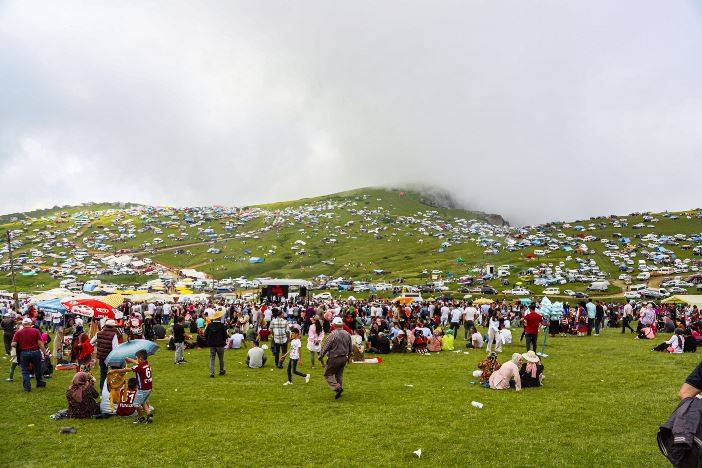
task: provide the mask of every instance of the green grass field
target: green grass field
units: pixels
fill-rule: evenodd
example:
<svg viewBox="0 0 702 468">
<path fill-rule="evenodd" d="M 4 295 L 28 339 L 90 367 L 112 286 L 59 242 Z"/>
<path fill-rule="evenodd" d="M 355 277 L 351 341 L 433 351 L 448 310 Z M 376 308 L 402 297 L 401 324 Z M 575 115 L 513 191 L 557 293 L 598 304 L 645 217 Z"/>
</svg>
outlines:
<svg viewBox="0 0 702 468">
<path fill-rule="evenodd" d="M 129 419 L 51 421 L 49 415 L 65 406 L 65 392 L 72 374 L 58 371 L 45 389 L 23 394 L 18 371 L 15 383 L 0 382 L 0 398 L 4 409 L 1 424 L 0 464 L 11 466 L 63 466 L 82 465 L 139 466 L 188 465 L 273 466 L 277 465 L 402 466 L 667 466 L 654 440 L 658 427 L 677 405 L 677 389 L 700 359 L 698 355 L 671 355 L 651 352 L 652 342 L 637 340 L 609 329 L 599 337 L 559 337 L 548 341 L 544 388 L 497 392 L 470 384 L 472 371 L 485 352 L 475 351 L 464 353 L 442 352 L 428 357 L 410 354 L 385 356 L 382 365 L 349 365 L 345 374 L 344 396 L 335 402 L 319 368 L 313 370 L 310 384 L 296 377 L 292 386 L 283 387 L 285 372 L 268 366 L 254 371 L 243 366 L 244 350 L 226 352 L 227 376 L 208 379 L 208 350 L 190 350 L 187 365 L 174 366 L 165 345 L 151 360 L 155 378 L 152 402 L 158 410 L 153 425 L 135 427 Z M 517 340 L 522 330 L 515 330 L 515 344 L 506 347 L 499 361 L 524 348 Z M 61 426 L 74 426 L 78 434 L 59 435 Z M 10 360 L 0 359 L 2 377 L 6 377 Z M 482 410 L 471 407 L 472 399 L 486 404 Z M 309 370 L 308 359 L 303 359 L 302 372 Z M 421 460 L 411 453 L 421 447 Z"/>
</svg>

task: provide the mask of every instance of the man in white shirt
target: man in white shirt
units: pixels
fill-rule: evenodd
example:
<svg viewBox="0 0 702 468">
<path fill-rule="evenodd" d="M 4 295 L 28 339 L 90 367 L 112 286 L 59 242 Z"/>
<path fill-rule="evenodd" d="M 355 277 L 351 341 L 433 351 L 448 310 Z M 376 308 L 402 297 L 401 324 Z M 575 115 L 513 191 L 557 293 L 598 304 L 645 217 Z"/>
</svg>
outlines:
<svg viewBox="0 0 702 468">
<path fill-rule="evenodd" d="M 463 316 L 465 333 L 464 338 L 468 342 L 468 336 L 471 332 L 472 329 L 475 324 L 475 321 L 479 314 L 478 310 L 472 305 L 472 302 L 469 302 L 467 307 L 464 310 Z"/>
<path fill-rule="evenodd" d="M 449 315 L 450 311 L 449 307 L 445 304 L 441 307 L 440 311 L 441 315 L 441 324 L 442 326 L 446 326 L 448 324 L 449 320 Z"/>
<path fill-rule="evenodd" d="M 468 347 L 476 349 L 480 349 L 483 347 L 484 343 L 484 339 L 482 335 L 476 330 L 471 336 L 471 340 L 469 344 L 468 342 Z"/>
<path fill-rule="evenodd" d="M 237 328 L 228 341 L 228 349 L 240 349 L 245 342 L 245 338 L 238 328 Z"/>
<path fill-rule="evenodd" d="M 460 328 L 461 321 L 464 311 L 460 306 L 456 306 L 452 311 L 451 309 L 450 318 L 450 325 L 453 332 L 454 338 L 457 339 L 457 334 Z"/>
</svg>

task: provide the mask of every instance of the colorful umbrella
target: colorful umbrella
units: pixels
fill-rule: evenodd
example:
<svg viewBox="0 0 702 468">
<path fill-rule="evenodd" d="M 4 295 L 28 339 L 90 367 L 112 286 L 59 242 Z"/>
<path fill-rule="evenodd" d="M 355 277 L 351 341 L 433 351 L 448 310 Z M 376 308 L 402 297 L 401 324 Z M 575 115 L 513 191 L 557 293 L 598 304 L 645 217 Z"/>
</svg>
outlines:
<svg viewBox="0 0 702 468">
<path fill-rule="evenodd" d="M 126 359 L 129 358 L 135 358 L 137 352 L 143 350 L 147 352 L 147 355 L 153 355 L 160 347 L 150 340 L 136 339 L 119 345 L 109 353 L 105 360 L 106 365 L 116 367 L 123 367 Z"/>
<path fill-rule="evenodd" d="M 61 301 L 61 303 L 67 308 L 69 313 L 81 315 L 94 318 L 100 318 L 115 319 L 115 308 L 101 301 L 92 298 L 90 299 L 73 299 Z"/>
<path fill-rule="evenodd" d="M 39 302 L 35 305 L 37 309 L 50 313 L 57 312 L 64 314 L 67 312 L 67 308 L 61 303 L 60 299 L 56 298 L 56 299 L 47 300 Z"/>
<path fill-rule="evenodd" d="M 484 298 L 480 298 L 474 301 L 473 300 L 473 304 L 477 305 L 490 304 L 491 304 L 495 301 L 490 299 Z"/>
</svg>

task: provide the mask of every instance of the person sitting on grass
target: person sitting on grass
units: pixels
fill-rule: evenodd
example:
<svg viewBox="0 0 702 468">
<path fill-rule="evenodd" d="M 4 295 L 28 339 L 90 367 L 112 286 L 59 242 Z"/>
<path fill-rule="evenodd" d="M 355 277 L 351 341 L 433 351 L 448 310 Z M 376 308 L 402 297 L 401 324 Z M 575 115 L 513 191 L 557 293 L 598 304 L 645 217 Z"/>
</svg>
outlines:
<svg viewBox="0 0 702 468">
<path fill-rule="evenodd" d="M 519 373 L 520 374 L 521 384 L 523 388 L 530 387 L 538 387 L 542 385 L 544 367 L 539 358 L 533 350 L 531 350 L 521 356 L 526 362 L 523 363 Z"/>
<path fill-rule="evenodd" d="M 472 349 L 481 349 L 484 345 L 484 339 L 482 335 L 478 331 L 474 325 L 471 330 L 470 342 L 466 343 L 466 347 Z"/>
<path fill-rule="evenodd" d="M 514 387 L 517 392 L 521 391 L 521 380 L 519 372 L 520 366 L 522 362 L 522 355 L 518 353 L 514 353 L 511 360 L 503 364 L 499 369 L 492 373 L 489 379 L 489 388 L 497 390 L 509 389 L 509 388 Z"/>
<path fill-rule="evenodd" d="M 351 336 L 352 340 L 352 361 L 358 362 L 362 362 L 364 359 L 364 351 L 365 349 L 363 335 L 363 331 L 361 328 L 357 328 Z"/>
<path fill-rule="evenodd" d="M 246 360 L 245 362 L 248 368 L 260 368 L 264 366 L 266 362 L 266 357 L 263 349 L 259 345 L 259 341 L 254 339 L 252 348 L 248 350 Z"/>
<path fill-rule="evenodd" d="M 369 352 L 377 354 L 389 354 L 391 351 L 391 342 L 385 333 L 381 331 L 375 335 L 370 335 L 369 340 L 370 345 Z"/>
<path fill-rule="evenodd" d="M 682 354 L 684 351 L 684 345 L 685 339 L 683 329 L 677 328 L 674 335 L 669 339 L 653 348 L 652 350 L 661 352 L 666 351 L 673 354 Z"/>
<path fill-rule="evenodd" d="M 493 372 L 499 369 L 501 365 L 500 364 L 497 359 L 497 352 L 490 352 L 488 356 L 478 363 L 478 370 L 474 371 L 472 375 L 475 377 L 480 379 L 480 384 L 484 386 L 489 387 L 489 379 Z"/>
<path fill-rule="evenodd" d="M 416 328 L 414 332 L 414 341 L 412 347 L 413 352 L 420 354 L 427 354 L 427 340 L 423 333 L 421 329 Z"/>
<path fill-rule="evenodd" d="M 642 327 L 635 338 L 636 339 L 648 339 L 650 340 L 655 338 L 656 336 L 656 329 L 652 326 L 645 326 L 647 327 Z"/>
<path fill-rule="evenodd" d="M 455 346 L 454 340 L 453 331 L 452 329 L 446 329 L 445 332 L 444 336 L 442 338 L 442 350 L 447 351 L 453 351 Z"/>
<path fill-rule="evenodd" d="M 237 327 L 232 334 L 227 340 L 226 349 L 240 349 L 247 346 L 245 337 Z"/>
<path fill-rule="evenodd" d="M 79 419 L 90 418 L 101 413 L 97 402 L 98 392 L 94 387 L 95 379 L 93 376 L 85 372 L 77 372 L 74 376 L 71 386 L 67 390 L 66 395 L 68 407 L 65 417 Z"/>
<path fill-rule="evenodd" d="M 697 351 L 698 342 L 697 341 L 692 334 L 692 328 L 686 328 L 684 332 L 684 353 L 693 353 Z"/>
<path fill-rule="evenodd" d="M 434 330 L 432 335 L 429 339 L 427 347 L 429 352 L 440 352 L 442 349 L 442 338 L 443 334 L 440 328 Z"/>
<path fill-rule="evenodd" d="M 405 332 L 402 330 L 400 330 L 392 341 L 392 352 L 397 353 L 406 353 L 408 344 Z"/>
</svg>

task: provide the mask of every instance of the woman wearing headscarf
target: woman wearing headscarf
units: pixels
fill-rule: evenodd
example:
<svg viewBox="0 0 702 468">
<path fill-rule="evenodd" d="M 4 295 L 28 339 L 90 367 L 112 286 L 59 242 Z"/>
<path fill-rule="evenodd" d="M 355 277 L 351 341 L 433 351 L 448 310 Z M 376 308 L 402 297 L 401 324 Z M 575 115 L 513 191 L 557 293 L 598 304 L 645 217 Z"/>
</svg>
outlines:
<svg viewBox="0 0 702 468">
<path fill-rule="evenodd" d="M 89 418 L 100 413 L 99 405 L 96 400 L 98 393 L 94 387 L 95 380 L 90 374 L 83 372 L 77 372 L 74 377 L 71 385 L 67 390 L 66 395 L 68 406 L 66 417 L 71 418 Z"/>
<path fill-rule="evenodd" d="M 525 362 L 521 365 L 520 374 L 521 383 L 523 388 L 530 387 L 538 387 L 542 385 L 544 367 L 539 358 L 533 350 L 531 350 L 526 353 L 521 355 Z"/>
<path fill-rule="evenodd" d="M 511 360 L 505 363 L 489 377 L 489 382 L 490 388 L 500 390 L 505 389 L 509 389 L 513 380 L 514 383 L 514 387 L 516 391 L 521 391 L 521 379 L 519 374 L 519 370 L 522 360 L 522 355 L 518 353 L 514 353 Z"/>
</svg>

